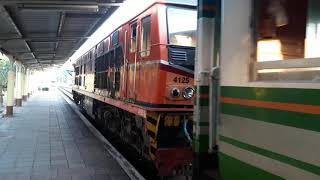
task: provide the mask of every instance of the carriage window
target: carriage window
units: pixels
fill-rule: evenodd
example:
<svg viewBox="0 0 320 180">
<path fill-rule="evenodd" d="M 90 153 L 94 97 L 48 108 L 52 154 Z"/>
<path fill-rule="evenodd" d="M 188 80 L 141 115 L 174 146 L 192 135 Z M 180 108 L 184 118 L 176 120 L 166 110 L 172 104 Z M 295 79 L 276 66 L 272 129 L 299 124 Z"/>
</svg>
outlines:
<svg viewBox="0 0 320 180">
<path fill-rule="evenodd" d="M 109 39 L 106 39 L 104 42 L 104 48 L 105 46 L 104 51 L 104 52 L 108 52 L 109 50 Z"/>
<path fill-rule="evenodd" d="M 88 73 L 91 73 L 92 64 L 91 66 L 92 60 L 89 60 L 86 64 L 86 71 L 85 69 L 86 73 L 90 74 Z"/>
<path fill-rule="evenodd" d="M 320 57 L 320 46 L 318 45 L 320 42 L 320 13 L 319 15 L 320 8 L 318 0 L 261 0 L 258 5 L 257 28 L 257 51 L 258 61 L 264 61 L 285 60 L 290 59 L 313 58 Z"/>
<path fill-rule="evenodd" d="M 96 53 L 97 55 L 96 50 L 96 48 L 93 48 L 90 53 L 90 58 L 88 59 L 95 59 L 96 57 Z"/>
<path fill-rule="evenodd" d="M 104 50 L 104 43 L 102 42 L 98 44 L 96 48 L 96 52 L 98 58 L 99 57 L 103 54 Z"/>
<path fill-rule="evenodd" d="M 113 33 L 112 38 L 112 45 L 114 46 L 118 45 L 119 41 L 119 32 L 117 31 Z"/>
<path fill-rule="evenodd" d="M 88 61 L 86 60 L 91 59 L 91 52 L 88 52 L 85 56 L 84 61 Z"/>
<path fill-rule="evenodd" d="M 130 52 L 136 52 L 137 40 L 137 25 L 136 23 L 132 25 L 131 26 L 131 30 L 130 45 Z"/>
<path fill-rule="evenodd" d="M 150 54 L 151 42 L 151 17 L 149 16 L 143 19 L 142 18 L 142 23 L 141 40 L 141 55 L 142 57 L 151 55 Z"/>
<path fill-rule="evenodd" d="M 82 71 L 83 67 L 82 64 L 81 66 L 80 64 L 80 75 L 83 74 L 83 69 Z"/>
<path fill-rule="evenodd" d="M 77 77 L 80 73 L 78 72 L 80 72 L 80 68 L 78 67 L 76 67 L 75 70 L 75 74 Z"/>
<path fill-rule="evenodd" d="M 256 48 L 258 79 L 265 80 L 314 80 L 319 73 L 320 68 L 320 12 L 320 2 L 317 0 L 256 0 L 256 35 Z"/>
</svg>

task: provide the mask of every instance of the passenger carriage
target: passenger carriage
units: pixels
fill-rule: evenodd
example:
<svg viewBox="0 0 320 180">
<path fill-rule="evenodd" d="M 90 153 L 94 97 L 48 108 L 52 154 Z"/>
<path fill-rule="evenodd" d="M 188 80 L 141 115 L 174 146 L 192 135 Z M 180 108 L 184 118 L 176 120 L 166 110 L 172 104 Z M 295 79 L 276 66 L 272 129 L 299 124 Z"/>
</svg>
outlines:
<svg viewBox="0 0 320 180">
<path fill-rule="evenodd" d="M 206 126 L 200 119 L 195 119 L 196 141 L 203 144 L 200 148 L 195 149 L 195 153 L 218 152 L 218 170 L 221 179 L 230 180 L 261 180 L 296 179 L 313 180 L 320 179 L 320 132 L 320 30 L 320 4 L 318 0 L 222 0 L 215 3 L 207 3 L 208 7 L 202 11 L 216 12 L 209 16 L 203 16 L 199 18 L 199 22 L 214 22 L 217 31 L 199 36 L 199 46 L 204 47 L 205 38 L 214 36 L 215 41 L 214 46 L 207 46 L 208 50 L 216 53 L 208 61 L 212 60 L 214 69 L 219 69 L 219 73 L 209 80 L 207 93 L 208 107 L 211 112 L 220 112 L 219 116 L 212 115 Z M 204 56 L 197 54 L 197 63 L 201 65 Z M 206 31 L 201 28 L 210 27 L 203 25 L 199 28 L 200 33 Z M 219 107 L 211 111 L 216 101 Z M 196 73 L 196 80 L 202 80 L 200 75 Z M 219 88 L 214 88 L 218 78 L 219 80 Z M 210 94 L 212 90 L 220 93 Z M 196 114 L 205 111 L 197 110 Z M 211 71 L 211 67 L 203 70 Z"/>
</svg>

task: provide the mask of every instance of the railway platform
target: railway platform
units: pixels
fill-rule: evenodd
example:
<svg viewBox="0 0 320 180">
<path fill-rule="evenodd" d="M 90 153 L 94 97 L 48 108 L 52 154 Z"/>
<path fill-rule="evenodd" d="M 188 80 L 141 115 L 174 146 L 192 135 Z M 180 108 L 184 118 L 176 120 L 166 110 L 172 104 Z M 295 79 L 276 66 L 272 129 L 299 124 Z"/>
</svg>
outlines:
<svg viewBox="0 0 320 180">
<path fill-rule="evenodd" d="M 37 92 L 25 103 L 23 107 L 16 108 L 14 116 L 10 118 L 0 118 L 0 180 L 18 179 L 25 180 L 72 180 L 128 180 L 130 179 L 118 163 L 105 148 L 103 144 L 89 129 L 63 98 L 60 93 L 57 91 Z"/>
</svg>

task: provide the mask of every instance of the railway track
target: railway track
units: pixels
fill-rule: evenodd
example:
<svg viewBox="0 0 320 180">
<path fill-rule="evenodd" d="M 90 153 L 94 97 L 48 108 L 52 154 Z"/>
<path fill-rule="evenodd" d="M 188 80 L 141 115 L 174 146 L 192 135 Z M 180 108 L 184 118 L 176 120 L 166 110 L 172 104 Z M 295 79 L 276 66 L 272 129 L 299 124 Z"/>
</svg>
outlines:
<svg viewBox="0 0 320 180">
<path fill-rule="evenodd" d="M 104 143 L 105 148 L 109 153 L 118 163 L 126 173 L 131 180 L 145 180 L 145 178 L 127 159 L 127 158 L 122 155 L 113 144 L 90 122 L 90 120 L 73 101 L 72 93 L 72 89 L 67 87 L 58 87 L 59 91 L 61 92 L 62 96 L 71 107 L 86 125 L 89 129 L 100 141 Z M 113 139 L 112 142 L 114 142 Z M 119 147 L 119 145 L 116 146 Z"/>
</svg>

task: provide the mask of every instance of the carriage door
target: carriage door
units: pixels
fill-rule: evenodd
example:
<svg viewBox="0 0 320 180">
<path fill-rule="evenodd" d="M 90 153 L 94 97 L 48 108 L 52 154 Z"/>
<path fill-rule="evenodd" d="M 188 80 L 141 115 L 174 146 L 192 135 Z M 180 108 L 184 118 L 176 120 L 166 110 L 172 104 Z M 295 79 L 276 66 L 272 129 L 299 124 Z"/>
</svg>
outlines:
<svg viewBox="0 0 320 180">
<path fill-rule="evenodd" d="M 138 22 L 134 22 L 130 24 L 129 38 L 130 36 L 129 43 L 129 51 L 127 59 L 128 59 L 127 64 L 128 65 L 126 69 L 127 69 L 126 74 L 126 97 L 131 99 L 135 99 L 136 83 L 136 77 L 138 52 L 138 31 L 139 27 Z"/>
</svg>

